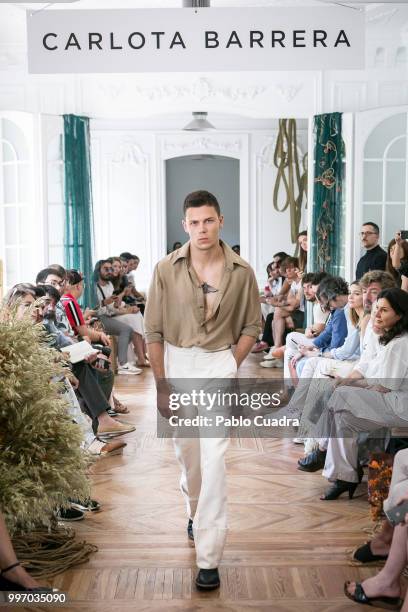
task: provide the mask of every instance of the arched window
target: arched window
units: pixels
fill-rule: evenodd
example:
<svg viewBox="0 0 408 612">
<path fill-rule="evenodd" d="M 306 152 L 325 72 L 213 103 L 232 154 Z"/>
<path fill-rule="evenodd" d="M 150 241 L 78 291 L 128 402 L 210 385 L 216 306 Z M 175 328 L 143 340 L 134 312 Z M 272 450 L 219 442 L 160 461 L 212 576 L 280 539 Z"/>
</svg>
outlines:
<svg viewBox="0 0 408 612">
<path fill-rule="evenodd" d="M 375 221 L 381 229 L 381 242 L 385 247 L 394 236 L 396 231 L 408 228 L 408 211 L 407 174 L 408 170 L 407 157 L 407 113 L 399 113 L 389 117 L 376 126 L 367 139 L 364 150 L 363 205 L 363 221 Z"/>
<path fill-rule="evenodd" d="M 405 47 L 398 47 L 395 58 L 395 65 L 398 66 L 405 66 L 407 62 L 407 48 Z"/>
<path fill-rule="evenodd" d="M 30 193 L 30 165 L 28 144 L 24 133 L 13 121 L 0 117 L 0 240 L 1 248 L 0 255 L 4 262 L 5 288 L 9 287 L 18 282 L 27 280 L 25 266 L 29 252 L 29 247 L 31 236 L 31 208 L 32 198 Z"/>
</svg>

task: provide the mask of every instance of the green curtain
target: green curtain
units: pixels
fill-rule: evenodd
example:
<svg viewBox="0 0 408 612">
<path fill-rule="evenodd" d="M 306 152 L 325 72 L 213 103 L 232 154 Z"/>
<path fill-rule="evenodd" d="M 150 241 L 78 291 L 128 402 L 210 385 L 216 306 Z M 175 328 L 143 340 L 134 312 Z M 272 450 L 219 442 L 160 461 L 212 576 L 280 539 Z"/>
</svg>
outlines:
<svg viewBox="0 0 408 612">
<path fill-rule="evenodd" d="M 93 211 L 91 177 L 90 144 L 89 118 L 73 115 L 64 115 L 64 164 L 65 168 L 64 193 L 65 215 L 65 232 L 64 241 L 65 267 L 76 269 L 83 273 L 85 280 L 85 290 L 81 301 L 83 306 L 91 307 L 95 302 L 94 298 L 92 277 L 93 269 L 93 244 L 94 240 L 93 221 Z"/>
<path fill-rule="evenodd" d="M 344 223 L 343 188 L 344 166 L 344 143 L 342 137 L 342 113 L 331 113 L 314 116 L 314 140 L 315 144 L 314 153 L 314 186 L 311 243 L 308 270 L 313 271 L 325 271 L 333 275 L 344 275 Z"/>
</svg>

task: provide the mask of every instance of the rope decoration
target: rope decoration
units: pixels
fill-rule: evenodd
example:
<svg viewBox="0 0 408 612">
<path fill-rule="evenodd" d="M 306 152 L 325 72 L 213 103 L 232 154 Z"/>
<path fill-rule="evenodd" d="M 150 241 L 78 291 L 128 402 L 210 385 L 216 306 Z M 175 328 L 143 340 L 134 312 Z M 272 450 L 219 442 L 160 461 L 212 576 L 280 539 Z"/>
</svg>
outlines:
<svg viewBox="0 0 408 612">
<path fill-rule="evenodd" d="M 307 152 L 302 159 L 302 174 L 299 161 L 299 157 L 297 143 L 297 133 L 296 120 L 292 119 L 280 119 L 277 139 L 273 158 L 274 164 L 277 169 L 277 175 L 274 187 L 273 196 L 273 205 L 275 210 L 279 212 L 284 212 L 289 208 L 290 212 L 291 232 L 291 239 L 292 243 L 296 244 L 300 226 L 303 200 L 305 200 L 307 208 Z M 280 208 L 279 204 L 279 195 L 283 187 L 284 194 L 284 203 Z"/>
<path fill-rule="evenodd" d="M 17 557 L 30 574 L 37 579 L 48 579 L 64 572 L 73 566 L 87 562 L 92 554 L 99 550 L 95 545 L 85 542 L 75 541 L 75 534 L 74 530 L 56 526 L 50 532 L 45 528 L 14 536 L 12 541 Z"/>
</svg>

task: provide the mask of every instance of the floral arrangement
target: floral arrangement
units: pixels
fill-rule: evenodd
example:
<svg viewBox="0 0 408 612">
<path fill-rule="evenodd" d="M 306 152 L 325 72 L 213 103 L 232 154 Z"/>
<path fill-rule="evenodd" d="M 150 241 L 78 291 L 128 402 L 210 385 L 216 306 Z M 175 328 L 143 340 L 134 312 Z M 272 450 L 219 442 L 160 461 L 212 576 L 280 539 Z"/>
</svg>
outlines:
<svg viewBox="0 0 408 612">
<path fill-rule="evenodd" d="M 393 456 L 383 453 L 375 453 L 369 462 L 368 487 L 368 499 L 371 506 L 370 515 L 374 522 L 380 521 L 383 517 L 383 502 L 388 497 L 392 473 L 392 468 Z"/>
</svg>

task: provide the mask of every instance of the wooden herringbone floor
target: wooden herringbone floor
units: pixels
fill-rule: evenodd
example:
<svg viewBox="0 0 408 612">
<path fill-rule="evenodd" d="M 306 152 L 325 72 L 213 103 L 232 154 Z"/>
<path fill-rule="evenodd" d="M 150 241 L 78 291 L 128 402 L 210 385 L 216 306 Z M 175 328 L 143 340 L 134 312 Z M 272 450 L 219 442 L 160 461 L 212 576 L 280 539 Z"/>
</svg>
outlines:
<svg viewBox="0 0 408 612">
<path fill-rule="evenodd" d="M 138 377 L 118 377 L 117 396 L 131 408 L 131 413 L 124 418 L 137 426 L 137 432 L 126 437 L 128 445 L 123 455 L 98 460 L 92 470 L 93 496 L 103 504 L 103 511 L 73 525 L 79 537 L 97 545 L 99 550 L 86 565 L 77 567 L 56 578 L 53 584 L 69 593 L 70 603 L 63 609 L 93 612 L 128 612 L 136 610 L 197 611 L 256 611 L 291 612 L 300 609 L 304 612 L 341 612 L 366 609 L 349 602 L 341 592 L 345 579 L 361 579 L 376 572 L 376 568 L 355 568 L 348 564 L 347 551 L 365 540 L 364 528 L 370 526 L 365 484 L 361 486 L 361 495 L 351 501 L 345 498 L 332 502 L 321 502 L 318 497 L 327 484 L 320 474 L 305 474 L 296 470 L 296 461 L 302 451 L 289 440 L 233 439 L 227 456 L 229 516 L 230 531 L 220 571 L 222 582 L 221 591 L 205 594 L 197 593 L 193 583 L 196 574 L 194 551 L 186 536 L 186 516 L 178 484 L 179 473 L 170 440 L 157 440 L 155 435 L 156 417 L 152 375 L 149 371 Z M 251 355 L 242 369 L 241 376 L 279 375 L 280 371 L 259 371 L 259 357 Z"/>
</svg>

